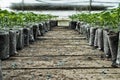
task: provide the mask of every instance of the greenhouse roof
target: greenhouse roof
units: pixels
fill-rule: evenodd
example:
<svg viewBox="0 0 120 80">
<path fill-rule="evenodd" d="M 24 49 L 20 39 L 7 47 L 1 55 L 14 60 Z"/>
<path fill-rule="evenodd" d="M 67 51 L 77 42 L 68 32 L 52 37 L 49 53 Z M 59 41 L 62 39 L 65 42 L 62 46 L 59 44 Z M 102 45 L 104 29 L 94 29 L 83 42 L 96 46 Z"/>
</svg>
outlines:
<svg viewBox="0 0 120 80">
<path fill-rule="evenodd" d="M 46 8 L 51 9 L 56 9 L 54 10 L 59 9 L 67 9 L 65 10 L 70 9 L 78 8 L 82 7 L 83 9 L 83 10 L 88 8 L 90 4 L 90 0 L 0 0 L 0 4 L 1 8 L 9 8 L 11 5 L 13 9 L 21 9 L 21 5 L 22 6 L 26 7 L 23 9 L 28 9 L 28 10 L 30 9 L 34 9 L 38 10 L 41 9 L 39 10 L 44 9 L 48 9 Z M 118 6 L 120 2 L 120 0 L 91 0 L 92 2 L 92 8 L 96 10 L 96 9 L 99 10 L 109 8 L 118 7 Z M 24 1 L 24 6 L 23 4 Z M 29 9 L 28 8 L 29 6 Z"/>
</svg>

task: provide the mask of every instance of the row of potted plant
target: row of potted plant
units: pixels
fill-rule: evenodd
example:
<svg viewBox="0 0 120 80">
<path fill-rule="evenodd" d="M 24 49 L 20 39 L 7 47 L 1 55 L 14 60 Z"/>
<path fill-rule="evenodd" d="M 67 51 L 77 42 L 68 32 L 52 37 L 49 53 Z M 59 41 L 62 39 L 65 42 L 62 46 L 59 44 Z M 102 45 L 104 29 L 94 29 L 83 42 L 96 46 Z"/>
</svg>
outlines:
<svg viewBox="0 0 120 80">
<path fill-rule="evenodd" d="M 26 12 L 15 13 L 17 12 L 9 12 L 5 10 L 0 10 L 0 59 L 3 60 L 7 59 L 11 56 L 15 56 L 18 50 L 22 50 L 24 47 L 28 46 L 32 43 L 36 41 L 40 36 L 44 36 L 45 33 L 49 31 L 58 24 L 56 20 L 53 20 L 51 19 L 55 17 L 51 15 L 40 14 L 36 14 L 31 12 L 24 13 Z M 0 68 L 0 80 L 2 80 L 2 76 L 1 65 Z"/>
<path fill-rule="evenodd" d="M 118 67 L 118 64 L 120 64 L 120 50 L 119 43 L 120 45 L 119 39 L 120 39 L 119 35 L 119 31 L 120 15 L 120 8 L 116 8 L 116 9 L 109 10 L 98 13 L 86 14 L 88 13 L 76 14 L 68 17 L 73 20 L 70 23 L 70 25 L 71 29 L 75 29 L 76 30 L 80 33 L 84 35 L 85 35 L 85 36 L 88 41 L 90 46 L 94 46 L 94 47 L 99 49 L 100 50 L 104 51 L 105 54 L 104 54 L 107 59 L 111 59 L 112 61 L 112 65 L 110 66 L 114 67 Z"/>
<path fill-rule="evenodd" d="M 5 10 L 0 10 L 0 59 L 4 60 L 5 59 L 9 58 L 11 56 L 15 55 L 18 49 L 19 50 L 20 50 L 24 48 L 24 46 L 28 46 L 28 45 L 36 40 L 38 36 L 43 36 L 45 32 L 49 31 L 53 27 L 57 25 L 57 21 L 53 20 L 50 20 L 55 17 L 51 15 L 40 14 L 36 14 L 31 12 L 24 13 L 22 12 L 18 13 L 14 12 L 9 12 Z"/>
</svg>

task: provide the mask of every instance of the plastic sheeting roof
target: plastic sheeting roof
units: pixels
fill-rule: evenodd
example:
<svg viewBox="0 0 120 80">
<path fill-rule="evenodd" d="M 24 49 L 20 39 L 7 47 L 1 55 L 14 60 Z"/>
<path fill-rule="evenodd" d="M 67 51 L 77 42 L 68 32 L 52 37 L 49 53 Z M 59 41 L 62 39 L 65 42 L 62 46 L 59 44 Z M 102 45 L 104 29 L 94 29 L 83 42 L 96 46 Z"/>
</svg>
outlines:
<svg viewBox="0 0 120 80">
<path fill-rule="evenodd" d="M 45 9 L 43 8 L 44 6 L 49 7 L 49 6 L 52 7 L 52 10 L 54 6 L 58 6 L 62 7 L 66 6 L 68 7 L 64 9 L 67 9 L 72 6 L 74 7 L 78 6 L 76 7 L 87 6 L 85 8 L 89 6 L 90 2 L 89 4 L 90 0 L 0 0 L 0 7 L 2 8 L 6 8 L 4 9 L 8 8 L 8 10 L 10 6 L 14 6 L 15 5 L 14 4 L 18 6 L 21 7 L 21 6 L 18 5 L 21 5 L 22 3 L 22 1 L 24 1 L 24 5 L 30 5 L 27 7 L 33 6 L 31 7 L 35 6 L 35 8 L 33 8 L 34 10 L 37 6 L 38 8 L 42 8 Z M 95 7 L 97 6 L 99 9 L 99 6 L 102 10 L 104 7 L 104 10 L 107 6 L 109 8 L 118 7 L 118 6 L 120 2 L 120 0 L 92 0 L 92 6 Z M 11 3 L 15 3 L 13 4 Z M 41 6 L 43 7 L 40 7 Z"/>
<path fill-rule="evenodd" d="M 89 5 L 89 1 L 91 0 L 24 0 L 24 4 L 32 4 L 34 7 L 35 4 L 42 5 L 51 5 L 49 6 L 59 5 L 63 6 L 64 4 L 64 6 L 67 5 L 73 5 L 71 6 L 78 5 L 76 6 L 83 5 L 81 6 Z M 92 5 L 108 7 L 113 8 L 114 7 L 118 7 L 118 6 L 120 2 L 120 0 L 92 0 Z M 42 13 L 49 14 L 47 13 L 60 16 L 66 16 L 71 15 L 76 13 L 78 11 L 71 11 L 73 12 L 69 11 L 60 11 L 56 10 L 58 11 L 39 11 L 38 14 L 39 12 Z M 17 3 L 22 3 L 22 0 L 0 0 L 0 7 L 4 9 L 7 9 L 8 10 L 11 5 L 14 5 L 11 3 L 19 4 Z"/>
<path fill-rule="evenodd" d="M 46 4 L 59 5 L 57 4 L 70 5 L 88 5 L 90 0 L 24 0 L 24 3 L 40 3 L 44 4 L 42 3 Z M 110 6 L 118 6 L 118 5 L 120 2 L 120 0 L 92 0 L 92 5 L 97 5 Z M 23 1 L 21 0 L 0 0 L 0 6 L 3 7 L 7 7 L 12 3 L 19 3 Z"/>
</svg>

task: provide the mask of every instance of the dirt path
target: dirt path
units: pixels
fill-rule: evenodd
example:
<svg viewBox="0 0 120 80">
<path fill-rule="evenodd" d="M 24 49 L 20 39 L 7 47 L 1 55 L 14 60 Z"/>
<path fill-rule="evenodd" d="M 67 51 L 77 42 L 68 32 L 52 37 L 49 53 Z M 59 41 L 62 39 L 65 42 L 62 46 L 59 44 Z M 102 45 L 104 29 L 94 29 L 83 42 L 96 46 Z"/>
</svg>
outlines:
<svg viewBox="0 0 120 80">
<path fill-rule="evenodd" d="M 28 47 L 27 47 L 21 51 L 18 52 L 18 55 L 15 56 L 10 58 L 10 59 L 3 61 L 2 60 L 2 65 L 4 80 L 120 80 L 120 69 L 118 68 L 111 68 L 111 62 L 100 58 L 100 55 L 103 54 L 103 53 L 97 50 L 92 49 L 92 47 L 88 46 L 88 44 L 84 37 L 85 36 L 80 35 L 76 32 L 72 30 L 70 30 L 65 27 L 56 27 L 51 31 L 50 31 L 43 37 L 39 37 L 37 41 L 33 44 Z"/>
</svg>

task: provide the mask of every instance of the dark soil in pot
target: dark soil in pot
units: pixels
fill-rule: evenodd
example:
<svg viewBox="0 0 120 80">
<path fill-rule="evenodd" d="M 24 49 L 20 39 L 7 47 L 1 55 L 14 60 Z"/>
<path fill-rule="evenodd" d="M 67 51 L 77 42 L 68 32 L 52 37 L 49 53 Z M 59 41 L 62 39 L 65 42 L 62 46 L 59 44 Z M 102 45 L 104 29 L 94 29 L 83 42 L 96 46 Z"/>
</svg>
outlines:
<svg viewBox="0 0 120 80">
<path fill-rule="evenodd" d="M 9 58 L 9 32 L 4 31 L 0 31 L 0 59 L 4 60 L 5 59 Z"/>
</svg>

